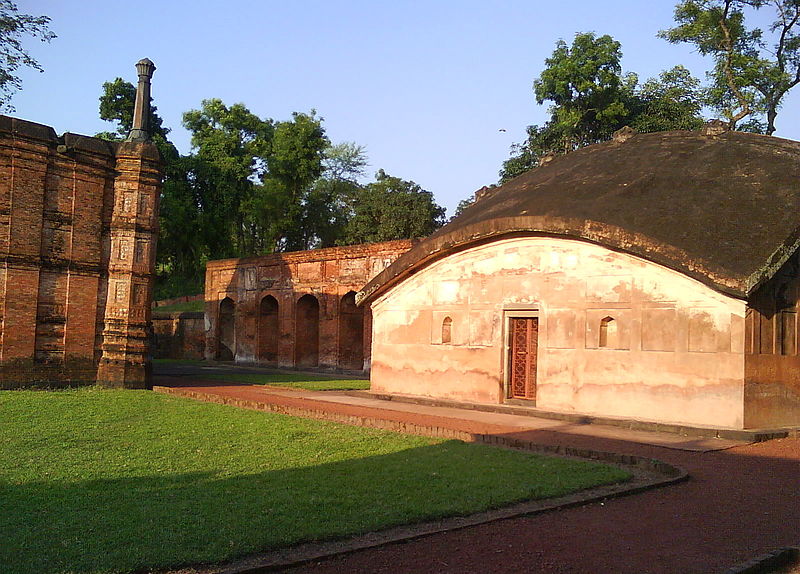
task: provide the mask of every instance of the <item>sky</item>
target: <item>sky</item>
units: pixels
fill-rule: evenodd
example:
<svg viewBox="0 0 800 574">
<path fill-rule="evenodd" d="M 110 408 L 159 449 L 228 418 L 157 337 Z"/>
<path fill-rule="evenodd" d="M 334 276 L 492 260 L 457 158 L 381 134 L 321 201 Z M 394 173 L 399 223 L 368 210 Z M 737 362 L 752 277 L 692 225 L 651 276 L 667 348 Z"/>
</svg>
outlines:
<svg viewBox="0 0 800 574">
<path fill-rule="evenodd" d="M 148 56 L 157 66 L 152 85 L 152 97 L 180 152 L 190 152 L 190 135 L 180 124 L 183 112 L 200 107 L 203 99 L 219 98 L 229 105 L 240 102 L 262 118 L 289 120 L 293 111 L 318 111 L 332 143 L 351 141 L 367 148 L 369 180 L 380 167 L 388 174 L 417 182 L 452 214 L 458 202 L 483 186 L 496 183 L 502 162 L 509 157 L 511 144 L 525 140 L 525 126 L 547 121 L 547 107 L 536 104 L 531 87 L 560 38 L 570 43 L 577 32 L 609 34 L 622 44 L 623 72 L 636 72 L 642 81 L 680 63 L 702 78 L 712 64 L 687 45 L 671 45 L 655 35 L 673 24 L 674 0 L 544 0 L 510 1 L 465 0 L 281 1 L 137 0 L 18 0 L 20 12 L 49 16 L 57 38 L 48 44 L 29 39 L 25 45 L 46 71 L 22 70 L 23 90 L 13 98 L 14 116 L 52 126 L 56 131 L 90 135 L 113 128 L 97 116 L 102 83 L 120 76 L 136 84 L 135 61 Z M 800 140 L 800 87 L 791 92 L 778 115 L 776 136 Z"/>
</svg>

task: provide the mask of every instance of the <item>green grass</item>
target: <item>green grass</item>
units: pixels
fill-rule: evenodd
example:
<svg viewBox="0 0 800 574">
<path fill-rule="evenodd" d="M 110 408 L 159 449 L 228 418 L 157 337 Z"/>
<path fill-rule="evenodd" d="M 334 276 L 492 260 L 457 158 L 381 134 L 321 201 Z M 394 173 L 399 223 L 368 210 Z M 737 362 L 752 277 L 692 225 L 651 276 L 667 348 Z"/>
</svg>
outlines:
<svg viewBox="0 0 800 574">
<path fill-rule="evenodd" d="M 174 364 L 198 365 L 208 363 L 202 359 L 184 359 L 160 358 L 151 360 L 154 365 L 161 364 L 165 365 Z"/>
<path fill-rule="evenodd" d="M 153 311 L 157 313 L 195 312 L 203 312 L 205 309 L 205 302 L 201 300 L 202 301 L 196 301 L 176 303 L 169 305 L 159 306 L 154 308 Z"/>
<path fill-rule="evenodd" d="M 202 375 L 202 379 L 266 385 L 280 387 L 318 391 L 337 390 L 367 390 L 370 386 L 369 380 L 363 379 L 342 379 L 332 378 L 324 375 L 298 374 L 290 373 L 284 374 L 277 373 L 273 374 L 236 374 Z"/>
<path fill-rule="evenodd" d="M 304 541 L 330 538 L 443 516 L 465 514 L 530 498 L 555 496 L 594 485 L 627 479 L 625 471 L 599 464 L 546 457 L 454 441 L 445 441 L 245 410 L 140 391 L 113 391 L 92 388 L 53 392 L 5 391 L 0 394 L 0 558 L 3 574 L 128 572 L 136 569 L 174 567 L 190 563 L 217 561 Z"/>
</svg>

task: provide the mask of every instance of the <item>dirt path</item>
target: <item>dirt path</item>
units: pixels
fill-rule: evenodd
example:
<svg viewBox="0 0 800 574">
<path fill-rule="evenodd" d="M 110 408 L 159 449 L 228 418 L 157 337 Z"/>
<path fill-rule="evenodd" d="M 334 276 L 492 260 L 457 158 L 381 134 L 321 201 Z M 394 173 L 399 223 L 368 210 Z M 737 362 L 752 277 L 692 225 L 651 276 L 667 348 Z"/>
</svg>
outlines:
<svg viewBox="0 0 800 574">
<path fill-rule="evenodd" d="M 293 573 L 369 572 L 374 573 L 511 573 L 530 572 L 590 574 L 605 573 L 667 574 L 682 573 L 722 573 L 734 565 L 781 546 L 800 544 L 800 439 L 781 439 L 714 452 L 698 453 L 578 437 L 568 437 L 580 446 L 648 456 L 685 467 L 693 477 L 686 483 L 633 496 L 529 518 L 512 519 L 353 554 L 289 570 Z M 562 439 L 549 433 L 521 433 L 525 438 L 550 443 Z"/>
</svg>

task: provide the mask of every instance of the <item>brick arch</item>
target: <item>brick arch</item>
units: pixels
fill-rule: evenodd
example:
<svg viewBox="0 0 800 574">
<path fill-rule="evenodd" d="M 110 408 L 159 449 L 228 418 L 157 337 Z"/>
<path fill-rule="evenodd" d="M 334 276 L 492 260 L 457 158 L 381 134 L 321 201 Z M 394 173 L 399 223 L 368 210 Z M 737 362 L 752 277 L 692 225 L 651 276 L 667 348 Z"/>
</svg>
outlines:
<svg viewBox="0 0 800 574">
<path fill-rule="evenodd" d="M 295 310 L 295 345 L 294 362 L 296 366 L 305 366 L 316 367 L 319 362 L 319 325 L 320 309 L 319 302 L 316 297 L 310 294 L 305 294 L 297 300 Z"/>
<path fill-rule="evenodd" d="M 220 302 L 219 309 L 219 326 L 218 343 L 216 356 L 217 360 L 222 360 L 229 361 L 235 359 L 235 303 L 230 297 L 226 297 Z"/>
<path fill-rule="evenodd" d="M 276 362 L 278 357 L 278 346 L 280 333 L 279 316 L 279 304 L 276 298 L 271 295 L 267 295 L 261 299 L 259 306 L 257 333 L 258 341 L 257 345 L 258 351 L 257 358 L 262 361 Z"/>
<path fill-rule="evenodd" d="M 339 319 L 338 323 L 339 347 L 338 363 L 339 367 L 345 369 L 362 370 L 364 366 L 364 308 L 357 307 L 355 301 L 356 292 L 350 291 L 341 298 L 339 305 Z"/>
</svg>

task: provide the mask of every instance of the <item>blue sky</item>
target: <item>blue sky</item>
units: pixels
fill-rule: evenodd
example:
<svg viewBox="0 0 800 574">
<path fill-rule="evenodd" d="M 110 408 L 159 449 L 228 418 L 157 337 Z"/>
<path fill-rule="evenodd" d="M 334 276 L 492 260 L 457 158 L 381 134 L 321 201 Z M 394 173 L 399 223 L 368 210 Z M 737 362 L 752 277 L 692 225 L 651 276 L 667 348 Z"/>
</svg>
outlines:
<svg viewBox="0 0 800 574">
<path fill-rule="evenodd" d="M 672 24 L 673 0 L 474 1 L 252 1 L 205 1 L 36 0 L 19 2 L 20 11 L 48 15 L 57 38 L 50 44 L 28 41 L 30 51 L 46 69 L 44 73 L 23 71 L 23 90 L 14 97 L 15 116 L 53 126 L 57 132 L 92 134 L 111 127 L 97 117 L 101 84 L 119 76 L 136 83 L 135 61 L 147 56 L 157 64 L 151 92 L 179 150 L 189 152 L 189 135 L 181 126 L 182 112 L 199 107 L 203 99 L 218 97 L 228 104 L 242 102 L 262 118 L 289 119 L 292 111 L 318 110 L 332 142 L 353 141 L 367 148 L 370 178 L 377 169 L 419 183 L 452 213 L 458 202 L 482 186 L 493 183 L 512 143 L 523 141 L 525 126 L 547 120 L 546 107 L 535 104 L 531 86 L 560 37 L 570 42 L 576 32 L 590 31 L 610 35 L 622 43 L 624 70 L 638 73 L 641 81 L 679 63 L 701 78 L 711 64 L 686 45 L 670 45 L 655 35 Z M 786 100 L 777 120 L 777 136 L 800 140 L 800 91 L 797 87 Z"/>
</svg>

